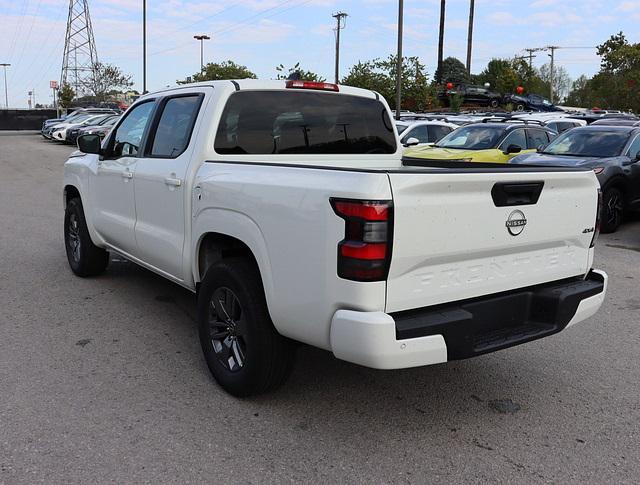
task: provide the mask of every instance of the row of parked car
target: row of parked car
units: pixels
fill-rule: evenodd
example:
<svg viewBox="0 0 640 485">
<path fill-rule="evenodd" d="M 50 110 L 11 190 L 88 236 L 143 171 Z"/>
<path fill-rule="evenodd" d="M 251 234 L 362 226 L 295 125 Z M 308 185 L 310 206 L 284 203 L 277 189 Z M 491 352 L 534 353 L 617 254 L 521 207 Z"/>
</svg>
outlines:
<svg viewBox="0 0 640 485">
<path fill-rule="evenodd" d="M 484 113 L 446 115 L 431 113 L 418 114 L 406 113 L 395 123 L 405 150 L 405 158 L 419 164 L 419 160 L 472 162 L 488 164 L 507 163 L 528 166 L 568 166 L 593 169 L 601 185 L 602 191 L 601 227 L 603 232 L 614 232 L 623 221 L 626 211 L 640 211 L 640 118 L 622 113 L 589 112 L 585 113 L 560 113 L 494 114 Z"/>
<path fill-rule="evenodd" d="M 107 135 L 120 118 L 121 112 L 118 110 L 107 108 L 82 108 L 76 110 L 61 118 L 49 119 L 44 122 L 41 129 L 41 134 L 47 139 L 53 140 L 65 143 L 74 144 L 79 136 L 85 134 L 97 134 L 103 138 Z"/>
<path fill-rule="evenodd" d="M 484 86 L 464 84 L 459 84 L 440 90 L 437 94 L 439 100 L 446 106 L 450 105 L 452 97 L 457 95 L 461 97 L 464 104 L 471 104 L 496 108 L 502 105 L 511 105 L 515 111 L 523 111 L 532 110 L 544 112 L 562 111 L 562 108 L 555 105 L 549 100 L 536 94 L 502 94 Z"/>
</svg>

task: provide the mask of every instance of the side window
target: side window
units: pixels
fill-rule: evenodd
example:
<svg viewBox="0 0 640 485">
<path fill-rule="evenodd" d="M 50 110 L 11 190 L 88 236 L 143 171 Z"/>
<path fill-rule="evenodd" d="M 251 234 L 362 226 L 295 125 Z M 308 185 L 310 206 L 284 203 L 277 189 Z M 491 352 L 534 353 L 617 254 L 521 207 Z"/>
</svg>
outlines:
<svg viewBox="0 0 640 485">
<path fill-rule="evenodd" d="M 192 95 L 176 97 L 167 99 L 164 104 L 160 118 L 155 132 L 150 135 L 150 142 L 147 147 L 151 146 L 149 153 L 150 157 L 171 158 L 176 158 L 185 151 L 189 143 L 202 99 L 202 95 L 196 94 Z"/>
<path fill-rule="evenodd" d="M 140 143 L 154 105 L 154 101 L 148 101 L 134 107 L 126 116 L 122 122 L 117 128 L 110 144 L 112 148 L 110 157 L 117 158 L 125 156 L 136 156 L 140 147 Z"/>
<path fill-rule="evenodd" d="M 520 147 L 524 150 L 527 146 L 527 142 L 525 134 L 523 129 L 518 129 L 511 132 L 503 141 L 500 145 L 499 149 L 504 151 L 511 145 L 516 145 Z"/>
<path fill-rule="evenodd" d="M 430 137 L 429 135 L 429 142 L 436 142 L 451 132 L 452 130 L 450 127 L 437 125 L 431 125 L 429 128 Z"/>
<path fill-rule="evenodd" d="M 546 132 L 542 130 L 536 129 L 527 129 L 528 147 L 530 149 L 537 149 L 547 144 L 549 140 Z"/>
<path fill-rule="evenodd" d="M 561 127 L 561 123 L 552 122 L 545 125 L 549 128 L 557 132 L 560 132 Z"/>
<path fill-rule="evenodd" d="M 628 156 L 633 159 L 640 151 L 640 136 L 639 134 L 631 144 L 629 149 L 627 152 L 627 156 Z"/>
<path fill-rule="evenodd" d="M 427 126 L 426 125 L 417 126 L 409 129 L 403 137 L 401 142 L 405 143 L 410 138 L 415 138 L 421 143 L 428 143 L 429 141 Z"/>
</svg>

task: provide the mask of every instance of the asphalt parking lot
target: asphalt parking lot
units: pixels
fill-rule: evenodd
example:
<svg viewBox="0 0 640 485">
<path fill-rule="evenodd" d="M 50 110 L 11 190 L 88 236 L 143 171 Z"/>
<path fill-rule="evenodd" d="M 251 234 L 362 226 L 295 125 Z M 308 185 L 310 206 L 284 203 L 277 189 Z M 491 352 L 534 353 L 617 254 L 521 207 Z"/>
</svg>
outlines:
<svg viewBox="0 0 640 485">
<path fill-rule="evenodd" d="M 201 355 L 195 322 L 195 303 L 193 294 L 123 260 L 114 260 L 104 276 L 90 279 L 75 278 L 67 267 L 62 236 L 62 174 L 64 161 L 72 148 L 45 141 L 38 135 L 0 134 L 0 483 L 141 483 L 156 482 L 207 483 L 434 483 L 638 483 L 640 471 L 640 218 L 627 224 L 616 234 L 599 237 L 595 266 L 610 273 L 608 300 L 596 317 L 556 336 L 471 360 L 401 371 L 375 371 L 336 360 L 331 354 L 306 347 L 300 348 L 294 373 L 288 383 L 275 394 L 240 401 L 223 393 L 212 380 Z"/>
</svg>

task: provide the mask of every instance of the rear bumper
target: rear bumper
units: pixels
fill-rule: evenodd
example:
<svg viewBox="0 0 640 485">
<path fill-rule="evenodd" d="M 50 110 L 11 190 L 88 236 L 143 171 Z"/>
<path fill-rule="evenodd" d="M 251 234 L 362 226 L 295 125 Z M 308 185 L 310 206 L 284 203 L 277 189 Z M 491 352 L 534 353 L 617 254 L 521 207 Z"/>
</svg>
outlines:
<svg viewBox="0 0 640 485">
<path fill-rule="evenodd" d="M 454 303 L 391 314 L 380 312 L 337 311 L 332 319 L 330 336 L 332 351 L 337 358 L 369 367 L 381 369 L 392 369 L 422 366 L 471 357 L 510 347 L 551 335 L 592 316 L 600 307 L 606 294 L 607 274 L 593 269 L 585 279 L 571 279 Z"/>
</svg>

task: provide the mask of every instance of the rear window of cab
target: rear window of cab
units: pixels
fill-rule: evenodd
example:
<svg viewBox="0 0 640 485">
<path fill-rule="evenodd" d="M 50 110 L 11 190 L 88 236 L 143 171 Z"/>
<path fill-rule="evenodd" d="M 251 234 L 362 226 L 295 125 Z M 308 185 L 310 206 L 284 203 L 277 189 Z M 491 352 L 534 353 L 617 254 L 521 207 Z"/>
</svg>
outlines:
<svg viewBox="0 0 640 485">
<path fill-rule="evenodd" d="M 390 154 L 396 152 L 396 138 L 392 122 L 383 103 L 376 99 L 341 94 L 317 92 L 295 91 L 239 91 L 230 96 L 224 109 L 215 139 L 214 149 L 218 154 L 253 155 L 286 154 Z"/>
</svg>

